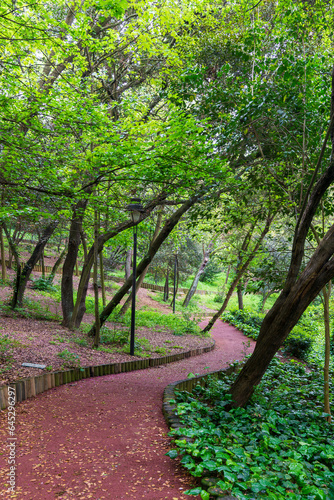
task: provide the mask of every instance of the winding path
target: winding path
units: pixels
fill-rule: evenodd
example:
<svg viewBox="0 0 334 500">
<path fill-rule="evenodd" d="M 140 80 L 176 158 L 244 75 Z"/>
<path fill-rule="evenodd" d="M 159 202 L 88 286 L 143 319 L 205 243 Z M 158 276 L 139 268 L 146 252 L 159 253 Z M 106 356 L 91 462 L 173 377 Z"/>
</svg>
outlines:
<svg viewBox="0 0 334 500">
<path fill-rule="evenodd" d="M 170 448 L 167 426 L 161 413 L 163 389 L 170 383 L 185 378 L 189 372 L 202 374 L 206 372 L 224 368 L 235 359 L 241 359 L 247 347 L 248 339 L 233 327 L 218 320 L 212 332 L 217 344 L 215 350 L 197 357 L 187 359 L 168 365 L 144 370 L 89 379 L 56 388 L 17 405 L 16 412 L 16 454 L 17 474 L 15 495 L 8 494 L 8 436 L 7 411 L 1 412 L 0 431 L 2 450 L 0 457 L 0 497 L 4 499 L 55 500 L 77 500 L 81 499 L 106 500 L 130 499 L 135 500 L 190 500 L 183 492 L 194 484 L 194 480 L 174 461 L 164 455 Z M 248 352 L 252 351 L 255 344 L 252 340 Z"/>
</svg>

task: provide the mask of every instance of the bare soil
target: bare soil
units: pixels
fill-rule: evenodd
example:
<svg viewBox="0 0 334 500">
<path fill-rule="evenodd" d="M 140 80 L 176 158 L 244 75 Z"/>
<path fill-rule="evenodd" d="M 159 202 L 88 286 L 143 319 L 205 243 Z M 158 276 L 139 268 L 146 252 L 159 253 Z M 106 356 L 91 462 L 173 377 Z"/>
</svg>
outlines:
<svg viewBox="0 0 334 500">
<path fill-rule="evenodd" d="M 156 357 L 211 345 L 213 341 L 211 338 L 191 335 L 175 336 L 172 331 L 161 327 L 152 328 L 136 327 L 136 339 L 146 339 L 141 356 L 131 356 L 122 352 L 109 353 L 92 349 L 92 340 L 81 330 L 72 331 L 61 326 L 60 305 L 53 298 L 32 289 L 30 281 L 25 297 L 30 304 L 29 312 L 34 303 L 37 308 L 28 318 L 8 311 L 0 315 L 0 338 L 6 336 L 16 343 L 14 347 L 0 354 L 0 385 L 5 385 L 16 380 L 45 373 L 78 366 L 83 367 L 116 362 L 126 361 L 143 357 Z M 161 304 L 153 299 L 154 294 L 146 289 L 140 289 L 137 297 L 136 308 L 148 308 L 164 314 L 171 313 L 171 308 L 167 305 Z M 0 303 L 9 302 L 13 290 L 8 286 L 2 286 L 0 290 Z M 34 318 L 35 314 L 42 315 L 44 310 L 45 316 L 50 312 L 59 318 L 57 321 L 48 321 Z M 23 367 L 21 363 L 29 363 L 45 365 L 46 369 Z M 83 324 L 90 325 L 94 322 L 93 315 L 85 314 Z M 107 322 L 106 326 L 112 331 L 126 327 Z M 67 349 L 71 354 L 70 359 L 64 359 L 58 355 Z M 107 291 L 107 299 L 111 298 L 114 291 L 111 287 Z M 123 345 L 112 345 L 116 349 L 121 349 Z M 111 348 L 111 344 L 102 344 L 106 348 Z M 40 273 L 34 273 L 34 278 L 40 277 Z M 60 278 L 56 276 L 55 283 L 59 282 Z M 86 341 L 87 345 L 79 344 Z"/>
</svg>

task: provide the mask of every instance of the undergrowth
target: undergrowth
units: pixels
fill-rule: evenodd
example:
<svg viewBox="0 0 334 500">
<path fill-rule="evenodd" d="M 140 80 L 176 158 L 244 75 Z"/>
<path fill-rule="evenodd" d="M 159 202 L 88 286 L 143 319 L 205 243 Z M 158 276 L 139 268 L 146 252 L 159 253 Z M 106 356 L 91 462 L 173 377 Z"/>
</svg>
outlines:
<svg viewBox="0 0 334 500">
<path fill-rule="evenodd" d="M 313 324 L 309 320 L 310 310 L 307 314 L 303 315 L 297 324 L 288 336 L 283 345 L 283 351 L 287 354 L 305 360 L 310 352 L 315 339 L 315 329 Z M 258 336 L 261 327 L 262 321 L 265 315 L 263 314 L 238 309 L 224 312 L 222 316 L 223 320 L 233 325 L 245 334 L 246 336 L 256 340 Z"/>
<path fill-rule="evenodd" d="M 169 330 L 171 330 L 174 335 L 179 336 L 190 334 L 200 336 L 205 336 L 195 320 L 191 319 L 191 315 L 186 313 L 181 317 L 174 314 L 163 314 L 159 312 L 146 310 L 138 310 L 136 313 L 136 325 L 139 327 L 156 328 L 163 327 Z M 131 319 L 131 311 L 129 311 L 123 316 L 119 316 L 116 310 L 109 318 L 110 321 L 116 321 L 124 324 L 130 327 Z"/>
<path fill-rule="evenodd" d="M 239 408 L 226 411 L 226 407 L 230 402 L 229 387 L 235 375 L 219 380 L 211 379 L 205 388 L 198 385 L 193 394 L 181 391 L 177 396 L 177 411 L 183 423 L 183 428 L 171 431 L 177 448 L 167 453 L 172 458 L 181 456 L 181 464 L 195 477 L 215 476 L 215 491 L 221 494 L 231 494 L 240 500 L 248 499 L 297 500 L 329 500 L 334 498 L 334 457 L 333 426 L 327 423 L 322 408 L 323 377 L 320 372 L 307 372 L 300 362 L 281 363 L 274 359 L 246 408 Z M 188 495 L 200 495 L 203 500 L 211 498 L 207 488 L 203 486 L 187 491 Z"/>
</svg>

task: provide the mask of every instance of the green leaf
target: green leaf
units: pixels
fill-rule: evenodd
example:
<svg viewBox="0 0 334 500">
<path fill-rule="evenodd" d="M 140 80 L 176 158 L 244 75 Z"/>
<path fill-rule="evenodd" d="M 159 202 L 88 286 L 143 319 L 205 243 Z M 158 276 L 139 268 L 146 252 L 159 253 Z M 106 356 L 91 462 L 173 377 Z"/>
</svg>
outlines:
<svg viewBox="0 0 334 500">
<path fill-rule="evenodd" d="M 185 491 L 184 494 L 189 495 L 197 495 L 201 494 L 202 490 L 202 488 L 200 487 L 195 488 L 190 490 Z"/>
<path fill-rule="evenodd" d="M 202 490 L 200 494 L 200 495 L 202 499 L 203 500 L 208 500 L 210 499 L 210 495 L 207 491 L 203 490 Z"/>
</svg>

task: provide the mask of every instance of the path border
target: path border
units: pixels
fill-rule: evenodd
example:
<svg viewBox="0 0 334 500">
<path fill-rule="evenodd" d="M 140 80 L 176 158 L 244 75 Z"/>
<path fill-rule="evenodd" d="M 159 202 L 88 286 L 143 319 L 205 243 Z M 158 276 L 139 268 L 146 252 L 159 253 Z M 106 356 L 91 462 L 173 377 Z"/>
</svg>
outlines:
<svg viewBox="0 0 334 500">
<path fill-rule="evenodd" d="M 235 371 L 238 367 L 231 365 L 224 369 L 213 371 L 200 375 L 174 382 L 167 385 L 164 391 L 162 410 L 166 422 L 169 428 L 173 429 L 177 429 L 184 426 L 176 412 L 177 406 L 175 402 L 175 391 L 179 391 L 184 390 L 190 392 L 198 385 L 205 386 L 208 378 L 222 379 L 224 375 L 229 375 Z"/>
<path fill-rule="evenodd" d="M 0 386 L 0 411 L 9 406 L 8 399 L 8 387 L 15 388 L 16 398 L 16 402 L 21 402 L 53 388 L 66 384 L 88 378 L 138 370 L 166 364 L 178 361 L 210 352 L 216 347 L 214 339 L 211 346 L 193 349 L 179 353 L 156 358 L 148 358 L 130 361 L 97 365 L 43 374 L 19 380 L 4 386 Z"/>
</svg>

